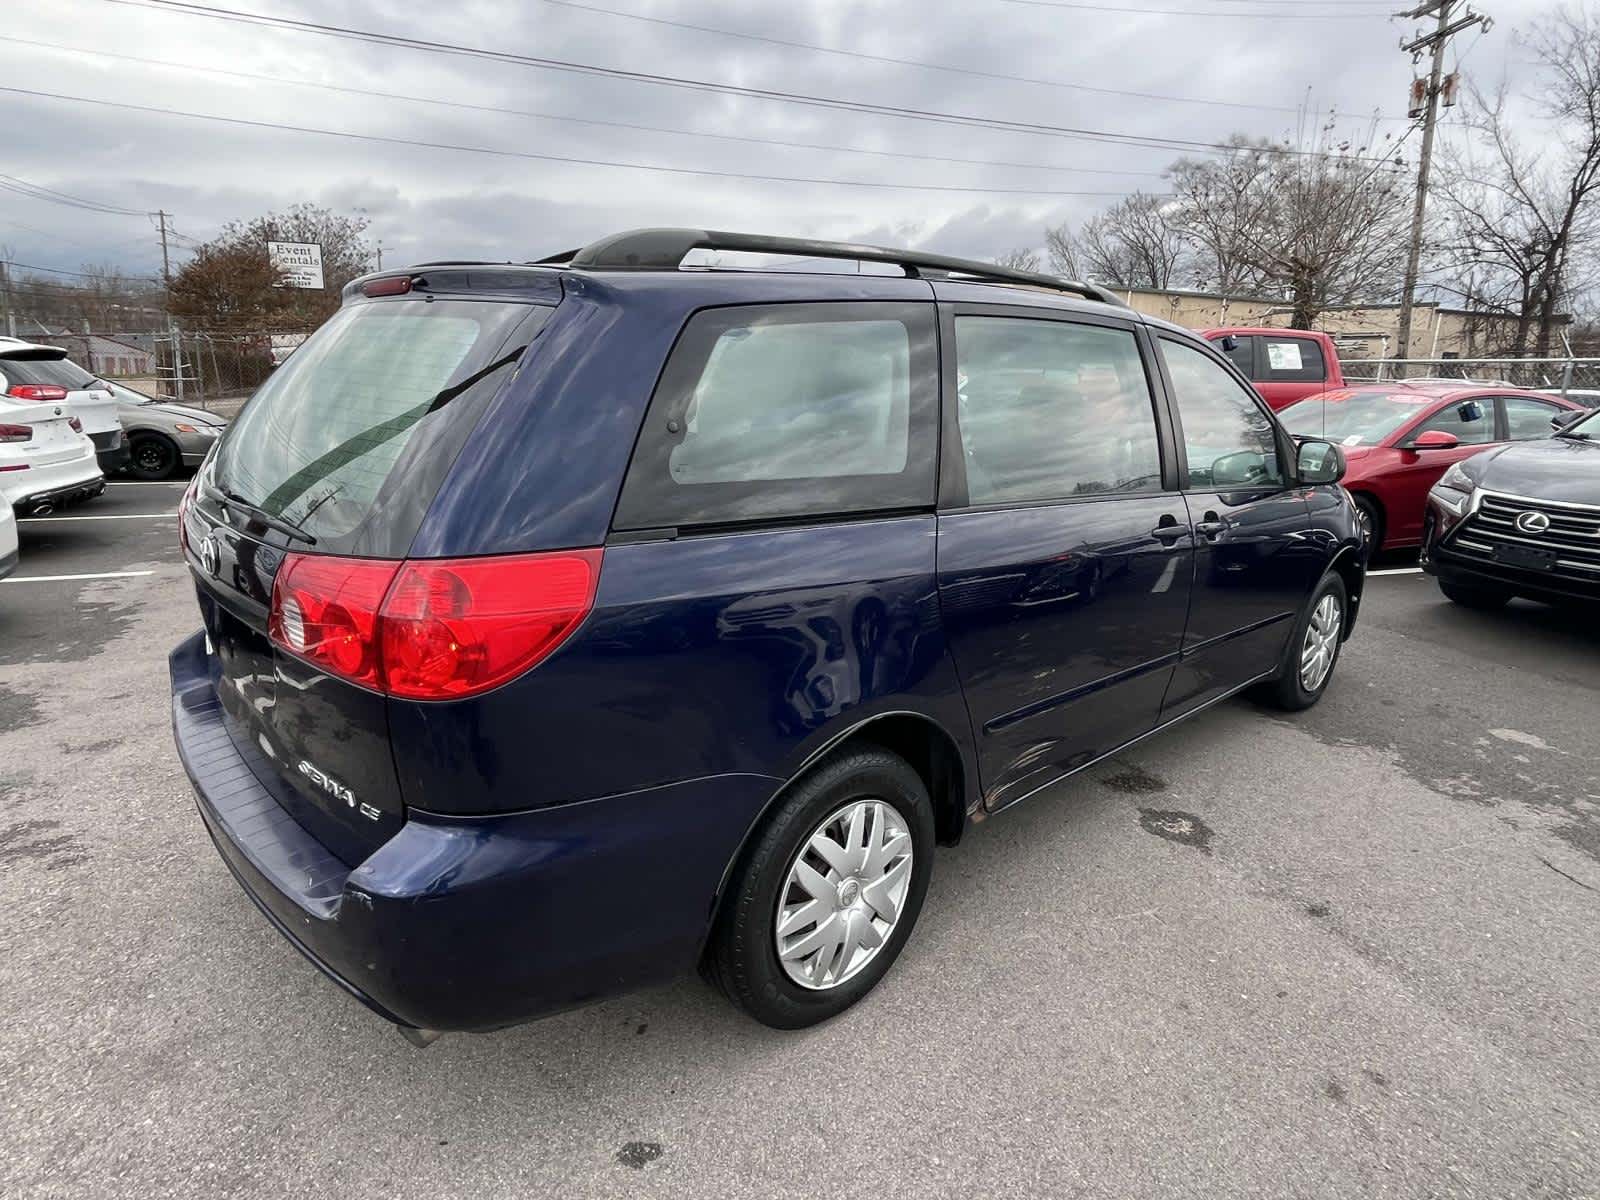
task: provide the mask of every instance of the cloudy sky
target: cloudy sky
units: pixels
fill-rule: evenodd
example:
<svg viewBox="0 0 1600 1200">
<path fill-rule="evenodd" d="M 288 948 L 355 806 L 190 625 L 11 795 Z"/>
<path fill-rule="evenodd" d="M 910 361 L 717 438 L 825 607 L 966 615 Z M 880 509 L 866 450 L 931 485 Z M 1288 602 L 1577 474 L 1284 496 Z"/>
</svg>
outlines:
<svg viewBox="0 0 1600 1200">
<path fill-rule="evenodd" d="M 166 209 L 183 238 L 206 239 L 223 223 L 307 200 L 367 215 L 388 263 L 455 257 L 528 260 L 636 225 L 684 225 L 885 242 L 983 258 L 1041 243 L 1045 225 L 1077 220 L 1132 190 L 1159 191 L 1177 149 L 1048 132 L 978 127 L 927 118 L 936 114 L 1207 144 L 1231 135 L 1307 138 L 1336 111 L 1341 132 L 1359 138 L 1378 112 L 1378 137 L 1400 137 L 1412 64 L 1396 43 L 1414 28 L 1377 0 L 1014 0 L 457 0 L 449 5 L 350 0 L 205 0 L 167 7 L 145 0 L 8 0 L 0 40 L 0 176 L 125 210 L 107 213 L 0 189 L 0 242 L 16 261 L 69 270 L 94 261 L 155 273 L 161 260 L 150 211 Z M 193 13 L 196 8 L 223 9 L 602 68 L 921 112 L 918 119 L 387 45 Z M 1481 41 L 1470 31 L 1454 43 L 1467 73 L 1485 83 L 1527 75 L 1512 32 L 1547 5 L 1543 0 L 1481 0 L 1497 26 Z M 128 105 L 300 128 L 289 130 L 141 111 Z"/>
</svg>

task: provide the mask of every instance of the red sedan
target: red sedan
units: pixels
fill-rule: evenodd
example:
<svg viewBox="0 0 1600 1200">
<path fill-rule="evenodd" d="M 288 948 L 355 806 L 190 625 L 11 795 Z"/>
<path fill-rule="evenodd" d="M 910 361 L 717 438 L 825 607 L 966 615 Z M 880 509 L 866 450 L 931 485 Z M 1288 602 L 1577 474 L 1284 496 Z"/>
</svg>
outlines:
<svg viewBox="0 0 1600 1200">
<path fill-rule="evenodd" d="M 1583 406 L 1545 394 L 1513 388 L 1472 385 L 1457 381 L 1416 380 L 1348 387 L 1301 399 L 1276 414 L 1291 433 L 1328 438 L 1342 445 L 1349 466 L 1343 482 L 1357 505 L 1371 552 L 1420 545 L 1426 496 L 1431 487 L 1452 464 L 1498 444 L 1551 437 L 1552 419 L 1562 412 L 1581 411 Z"/>
</svg>

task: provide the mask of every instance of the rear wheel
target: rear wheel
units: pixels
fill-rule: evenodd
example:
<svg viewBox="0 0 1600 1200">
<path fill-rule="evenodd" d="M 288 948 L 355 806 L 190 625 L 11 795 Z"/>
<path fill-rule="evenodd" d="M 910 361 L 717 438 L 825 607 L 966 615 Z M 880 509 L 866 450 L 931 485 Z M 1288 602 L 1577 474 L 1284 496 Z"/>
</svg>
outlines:
<svg viewBox="0 0 1600 1200">
<path fill-rule="evenodd" d="M 733 873 L 708 949 L 705 972 L 737 1006 L 766 1025 L 787 1029 L 802 1028 L 837 1015 L 871 990 L 889 969 L 903 947 L 920 912 L 930 876 L 934 836 L 933 808 L 923 781 L 903 759 L 876 747 L 846 751 L 813 770 L 781 801 Z"/>
<path fill-rule="evenodd" d="M 1263 698 L 1278 707 L 1290 711 L 1306 710 L 1318 701 L 1330 681 L 1341 650 L 1348 602 L 1345 585 L 1337 574 L 1330 572 L 1318 586 L 1301 616 L 1288 644 L 1278 677 L 1264 687 Z"/>
<path fill-rule="evenodd" d="M 1439 584 L 1441 591 L 1445 597 L 1455 603 L 1469 608 L 1481 610 L 1494 610 L 1505 606 L 1511 598 L 1511 592 L 1493 587 L 1464 586 L 1456 583 L 1448 583 L 1441 580 Z"/>
<path fill-rule="evenodd" d="M 156 480 L 167 479 L 175 473 L 181 458 L 178 448 L 171 440 L 159 434 L 148 433 L 135 435 L 130 441 L 130 457 L 125 469 L 139 479 Z"/>
</svg>

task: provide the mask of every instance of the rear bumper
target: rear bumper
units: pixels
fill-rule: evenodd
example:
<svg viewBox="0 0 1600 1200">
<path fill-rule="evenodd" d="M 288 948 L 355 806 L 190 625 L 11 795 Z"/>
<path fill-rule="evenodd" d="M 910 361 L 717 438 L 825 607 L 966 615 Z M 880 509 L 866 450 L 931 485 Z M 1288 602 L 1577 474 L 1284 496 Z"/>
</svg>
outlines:
<svg viewBox="0 0 1600 1200">
<path fill-rule="evenodd" d="M 19 563 L 20 557 L 19 550 L 13 545 L 8 551 L 0 552 L 0 580 L 13 573 Z"/>
<path fill-rule="evenodd" d="M 90 439 L 94 446 L 98 463 L 102 472 L 109 475 L 120 469 L 129 460 L 130 452 L 122 430 L 119 426 L 111 430 L 90 434 Z"/>
<path fill-rule="evenodd" d="M 57 507 L 89 499 L 102 493 L 106 484 L 97 464 L 87 456 L 78 462 L 36 469 L 32 471 L 16 473 L 16 477 L 0 476 L 6 483 L 5 499 L 23 514 L 38 504 L 47 503 Z"/>
<path fill-rule="evenodd" d="M 668 978 L 695 964 L 724 870 L 776 782 L 763 776 L 718 776 L 581 803 L 492 818 L 454 818 L 411 811 L 399 833 L 354 868 L 336 858 L 278 805 L 255 775 L 274 767 L 234 740 L 225 723 L 200 633 L 180 644 L 170 655 L 175 740 L 208 832 L 239 883 L 268 920 L 328 977 L 379 1015 L 402 1025 L 435 1030 L 482 1030 L 505 1026 Z"/>
</svg>

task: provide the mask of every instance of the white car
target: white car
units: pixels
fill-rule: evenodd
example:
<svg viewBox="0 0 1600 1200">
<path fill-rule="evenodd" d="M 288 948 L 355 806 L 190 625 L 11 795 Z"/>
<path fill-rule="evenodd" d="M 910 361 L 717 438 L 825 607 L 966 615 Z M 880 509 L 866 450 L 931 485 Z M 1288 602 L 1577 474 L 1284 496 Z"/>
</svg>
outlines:
<svg viewBox="0 0 1600 1200">
<path fill-rule="evenodd" d="M 107 475 L 123 467 L 129 456 L 115 401 L 109 386 L 67 359 L 67 351 L 59 347 L 39 345 L 0 336 L 0 393 L 9 401 L 23 401 L 64 408 L 69 415 L 76 417 L 94 446 L 101 471 Z"/>
<path fill-rule="evenodd" d="M 0 580 L 14 571 L 19 562 L 19 550 L 18 529 L 15 516 L 9 505 L 0 505 Z"/>
<path fill-rule="evenodd" d="M 61 505 L 100 494 L 105 485 L 93 444 L 78 427 L 78 418 L 68 413 L 63 404 L 0 396 L 0 495 L 8 512 L 14 508 L 24 515 L 45 515 Z"/>
</svg>

